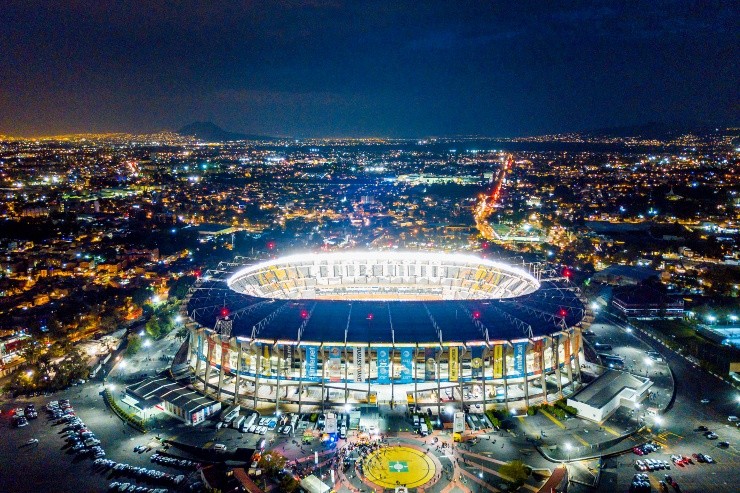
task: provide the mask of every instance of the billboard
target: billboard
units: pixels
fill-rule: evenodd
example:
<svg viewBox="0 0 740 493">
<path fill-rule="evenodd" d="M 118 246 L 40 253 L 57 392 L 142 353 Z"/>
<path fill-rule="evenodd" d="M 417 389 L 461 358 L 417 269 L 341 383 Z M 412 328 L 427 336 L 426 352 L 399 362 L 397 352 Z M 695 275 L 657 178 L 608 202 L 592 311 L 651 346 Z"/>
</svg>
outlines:
<svg viewBox="0 0 740 493">
<path fill-rule="evenodd" d="M 413 357 L 414 349 L 409 347 L 404 347 L 400 349 L 401 353 L 401 365 L 399 383 L 409 383 L 413 381 Z"/>
<path fill-rule="evenodd" d="M 214 365 L 216 364 L 215 355 L 215 344 L 213 339 L 209 336 L 207 340 L 208 348 L 208 353 L 209 363 L 210 365 Z"/>
<path fill-rule="evenodd" d="M 436 361 L 434 348 L 426 347 L 428 348 L 424 348 L 424 358 L 425 364 L 424 379 L 428 381 L 432 381 L 436 379 Z"/>
<path fill-rule="evenodd" d="M 366 359 L 366 351 L 364 347 L 356 346 L 353 349 L 353 359 L 355 371 L 354 374 L 354 382 L 365 382 L 366 376 L 365 377 Z"/>
<path fill-rule="evenodd" d="M 222 349 L 221 355 L 221 359 L 222 367 L 225 372 L 229 372 L 231 370 L 230 365 L 230 344 L 228 340 L 224 341 L 222 339 L 221 345 Z"/>
<path fill-rule="evenodd" d="M 448 371 L 449 381 L 453 382 L 458 381 L 459 375 L 459 348 L 456 346 L 449 346 L 449 369 Z"/>
<path fill-rule="evenodd" d="M 330 382 L 339 382 L 341 379 L 341 348 L 336 346 L 329 348 L 328 371 Z"/>
<path fill-rule="evenodd" d="M 306 349 L 306 374 L 309 379 L 317 379 L 318 346 L 307 346 Z"/>
<path fill-rule="evenodd" d="M 503 345 L 494 345 L 494 353 L 493 376 L 495 379 L 503 377 Z"/>
<path fill-rule="evenodd" d="M 203 353 L 203 339 L 202 335 L 199 330 L 197 338 L 197 351 L 198 359 L 203 360 L 205 360 L 205 356 Z"/>
<path fill-rule="evenodd" d="M 512 375 L 517 376 L 525 376 L 526 356 L 526 350 L 528 343 L 526 342 L 518 342 L 514 344 L 514 361 Z"/>
<path fill-rule="evenodd" d="M 533 371 L 534 375 L 540 375 L 542 372 L 542 353 L 544 349 L 544 341 L 541 339 L 534 341 L 533 358 Z"/>
<path fill-rule="evenodd" d="M 471 348 L 471 360 L 472 378 L 480 378 L 483 373 L 483 346 L 475 346 Z"/>
<path fill-rule="evenodd" d="M 377 350 L 378 357 L 377 362 L 378 376 L 377 383 L 382 384 L 386 384 L 390 383 L 390 361 L 389 357 L 390 353 L 390 348 L 386 347 L 379 347 Z"/>
</svg>

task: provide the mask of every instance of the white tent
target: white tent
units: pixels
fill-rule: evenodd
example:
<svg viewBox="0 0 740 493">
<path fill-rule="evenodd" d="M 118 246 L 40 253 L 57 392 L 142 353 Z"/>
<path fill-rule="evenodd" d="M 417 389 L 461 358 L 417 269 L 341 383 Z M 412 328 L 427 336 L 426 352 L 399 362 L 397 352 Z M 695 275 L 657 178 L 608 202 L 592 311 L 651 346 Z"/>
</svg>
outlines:
<svg viewBox="0 0 740 493">
<path fill-rule="evenodd" d="M 332 489 L 324 483 L 317 477 L 313 475 L 309 475 L 301 480 L 300 485 L 303 489 L 309 493 L 326 493 Z"/>
</svg>

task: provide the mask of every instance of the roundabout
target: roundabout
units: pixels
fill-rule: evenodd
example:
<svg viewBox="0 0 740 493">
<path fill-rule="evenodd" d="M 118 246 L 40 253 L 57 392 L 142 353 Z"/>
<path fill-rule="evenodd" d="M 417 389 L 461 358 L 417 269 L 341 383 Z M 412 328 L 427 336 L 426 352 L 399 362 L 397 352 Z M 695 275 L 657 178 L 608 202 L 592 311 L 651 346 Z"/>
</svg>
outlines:
<svg viewBox="0 0 740 493">
<path fill-rule="evenodd" d="M 429 482 L 435 475 L 437 468 L 431 458 L 423 452 L 410 447 L 400 446 L 380 448 L 366 457 L 364 461 L 364 476 L 373 483 L 384 488 L 394 488 L 398 486 L 413 488 L 421 486 Z"/>
</svg>

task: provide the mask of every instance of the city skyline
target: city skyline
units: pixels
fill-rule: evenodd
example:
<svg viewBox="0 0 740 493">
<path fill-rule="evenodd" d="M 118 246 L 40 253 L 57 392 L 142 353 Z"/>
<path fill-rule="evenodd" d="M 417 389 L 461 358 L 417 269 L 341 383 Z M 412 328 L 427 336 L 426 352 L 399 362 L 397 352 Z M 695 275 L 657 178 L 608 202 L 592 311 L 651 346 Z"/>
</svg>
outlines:
<svg viewBox="0 0 740 493">
<path fill-rule="evenodd" d="M 452 135 L 516 136 L 579 131 L 662 122 L 732 126 L 736 121 L 737 18 L 730 2 L 715 2 L 710 5 L 681 1 L 619 5 L 612 2 L 575 2 L 564 8 L 525 2 L 513 6 L 479 2 L 460 4 L 374 4 L 316 1 L 194 5 L 83 4 L 12 3 L 0 13 L 0 19 L 11 31 L 0 44 L 0 133 L 17 136 L 112 132 L 145 133 L 176 129 L 193 121 L 213 121 L 230 131 L 281 137 L 418 137 Z"/>
</svg>

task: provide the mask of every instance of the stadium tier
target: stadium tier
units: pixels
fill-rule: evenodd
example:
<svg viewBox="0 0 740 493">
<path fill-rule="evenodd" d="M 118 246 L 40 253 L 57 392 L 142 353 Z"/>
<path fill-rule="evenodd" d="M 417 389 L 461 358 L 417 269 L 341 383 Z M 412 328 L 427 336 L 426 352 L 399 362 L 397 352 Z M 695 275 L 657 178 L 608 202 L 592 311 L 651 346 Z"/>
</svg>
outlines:
<svg viewBox="0 0 740 493">
<path fill-rule="evenodd" d="M 528 405 L 543 398 L 543 388 L 550 399 L 572 392 L 578 384 L 583 358 L 579 326 L 585 310 L 575 293 L 561 280 L 542 279 L 539 272 L 467 255 L 414 252 L 355 252 L 351 253 L 296 255 L 246 266 L 234 264 L 224 265 L 198 280 L 187 303 L 190 332 L 188 358 L 197 384 L 220 400 L 246 401 L 256 407 L 273 406 L 303 410 L 369 403 L 441 408 L 451 401 L 479 410 L 498 405 Z"/>
</svg>

